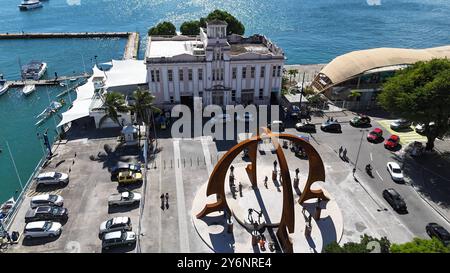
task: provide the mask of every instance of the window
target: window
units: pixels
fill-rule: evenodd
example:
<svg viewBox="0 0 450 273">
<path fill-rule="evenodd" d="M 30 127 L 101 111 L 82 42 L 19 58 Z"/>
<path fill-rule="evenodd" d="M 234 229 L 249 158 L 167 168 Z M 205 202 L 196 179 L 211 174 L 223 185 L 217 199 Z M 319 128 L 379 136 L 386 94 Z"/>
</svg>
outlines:
<svg viewBox="0 0 450 273">
<path fill-rule="evenodd" d="M 198 72 L 198 80 L 203 80 L 203 69 L 199 69 Z"/>
<path fill-rule="evenodd" d="M 151 81 L 154 82 L 155 82 L 155 73 L 154 72 L 156 71 L 152 70 L 151 71 Z"/>
<path fill-rule="evenodd" d="M 259 92 L 259 99 L 262 100 L 263 98 L 263 89 L 260 89 Z"/>
<path fill-rule="evenodd" d="M 220 60 L 224 60 L 224 54 L 222 53 L 220 53 Z"/>
<path fill-rule="evenodd" d="M 169 81 L 173 81 L 173 71 L 172 70 L 168 70 L 168 79 Z"/>
<path fill-rule="evenodd" d="M 272 71 L 272 76 L 275 77 L 276 77 L 276 73 L 277 67 L 275 66 L 271 67 L 273 68 Z"/>
<path fill-rule="evenodd" d="M 265 66 L 263 66 L 261 67 L 260 76 L 262 78 L 264 78 L 265 74 Z"/>
<path fill-rule="evenodd" d="M 193 73 L 192 69 L 189 69 L 188 72 L 188 80 L 191 81 L 192 81 L 193 78 L 192 73 Z"/>
<path fill-rule="evenodd" d="M 251 67 L 251 78 L 255 78 L 255 67 Z"/>
<path fill-rule="evenodd" d="M 236 79 L 237 75 L 237 68 L 235 67 L 233 68 L 232 69 L 232 79 Z"/>
<path fill-rule="evenodd" d="M 183 70 L 179 70 L 179 80 L 181 81 L 185 80 L 183 78 Z"/>
<path fill-rule="evenodd" d="M 216 79 L 216 69 L 212 69 L 212 80 L 215 81 Z"/>
<path fill-rule="evenodd" d="M 170 96 L 170 103 L 174 103 L 174 99 L 173 96 Z"/>
<path fill-rule="evenodd" d="M 161 71 L 157 70 L 156 71 L 156 81 L 159 82 L 160 82 L 160 73 L 159 72 Z"/>
<path fill-rule="evenodd" d="M 244 68 L 242 70 L 242 78 L 245 79 L 246 77 L 246 70 L 248 69 Z"/>
<path fill-rule="evenodd" d="M 221 68 L 220 70 L 220 80 L 223 81 L 224 77 L 224 72 Z"/>
<path fill-rule="evenodd" d="M 203 97 L 203 92 L 199 92 L 198 95 L 199 93 L 199 97 Z"/>
<path fill-rule="evenodd" d="M 232 101 L 236 101 L 236 90 L 232 90 L 231 99 Z"/>
<path fill-rule="evenodd" d="M 281 75 L 281 66 L 278 66 L 277 76 L 280 77 Z"/>
</svg>

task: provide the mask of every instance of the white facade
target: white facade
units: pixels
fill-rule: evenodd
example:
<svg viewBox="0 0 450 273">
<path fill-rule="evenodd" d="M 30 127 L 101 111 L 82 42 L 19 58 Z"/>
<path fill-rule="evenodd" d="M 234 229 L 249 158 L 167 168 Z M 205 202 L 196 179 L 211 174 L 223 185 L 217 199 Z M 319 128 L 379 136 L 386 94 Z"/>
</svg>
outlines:
<svg viewBox="0 0 450 273">
<path fill-rule="evenodd" d="M 283 51 L 263 36 L 257 35 L 247 38 L 237 35 L 226 36 L 226 23 L 221 21 L 208 22 L 206 33 L 202 28 L 198 37 L 176 36 L 171 38 L 161 37 L 149 37 L 146 56 L 149 90 L 157 97 L 155 103 L 164 108 L 169 108 L 175 104 L 181 103 L 191 105 L 194 97 L 202 97 L 204 105 L 213 104 L 223 105 L 238 104 L 269 104 L 271 97 L 278 97 L 281 90 L 281 80 L 285 57 Z"/>
</svg>

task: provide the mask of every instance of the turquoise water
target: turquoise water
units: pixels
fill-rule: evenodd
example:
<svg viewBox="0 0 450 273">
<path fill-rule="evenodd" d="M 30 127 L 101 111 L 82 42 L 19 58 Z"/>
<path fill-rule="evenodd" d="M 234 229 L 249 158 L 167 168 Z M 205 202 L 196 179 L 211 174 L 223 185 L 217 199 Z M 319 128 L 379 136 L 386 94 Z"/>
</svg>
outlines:
<svg viewBox="0 0 450 273">
<path fill-rule="evenodd" d="M 217 7 L 230 11 L 246 25 L 246 34 L 261 33 L 268 36 L 285 50 L 289 63 L 326 63 L 338 55 L 354 50 L 376 47 L 404 47 L 423 48 L 450 44 L 450 1 L 442 0 L 286 0 L 187 0 L 53 0 L 45 1 L 42 9 L 26 12 L 19 12 L 17 5 L 21 0 L 3 0 L 0 10 L 0 32 L 133 31 L 139 31 L 144 36 L 149 26 L 163 20 L 173 21 L 178 27 L 183 21 L 199 18 Z M 43 87 L 28 97 L 23 97 L 18 90 L 11 90 L 0 98 L 0 147 L 3 151 L 0 155 L 0 202 L 8 198 L 20 187 L 4 141 L 10 145 L 21 179 L 25 182 L 42 155 L 42 148 L 35 134 L 48 128 L 51 133 L 59 119 L 50 119 L 39 128 L 35 127 L 35 116 L 42 111 L 57 94 L 62 91 L 60 87 L 47 89 Z M 28 41 L 0 41 L 0 71 L 9 79 L 17 79 L 19 75 L 19 60 L 24 63 L 32 59 L 45 60 L 49 65 L 48 75 L 53 76 L 56 70 L 60 76 L 83 72 L 83 60 L 87 69 L 92 65 L 92 58 L 97 54 L 99 62 L 122 57 L 125 40 L 32 40 Z M 142 58 L 145 48 L 145 39 L 142 40 L 140 54 Z M 375 6 L 367 3 L 382 2 Z"/>
</svg>

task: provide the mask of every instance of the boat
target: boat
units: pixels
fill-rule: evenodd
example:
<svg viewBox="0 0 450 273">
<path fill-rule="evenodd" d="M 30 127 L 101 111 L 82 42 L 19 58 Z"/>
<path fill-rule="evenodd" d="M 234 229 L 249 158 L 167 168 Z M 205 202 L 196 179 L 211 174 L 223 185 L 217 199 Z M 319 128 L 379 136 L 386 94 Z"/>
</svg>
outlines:
<svg viewBox="0 0 450 273">
<path fill-rule="evenodd" d="M 10 84 L 5 81 L 7 80 L 1 79 L 0 80 L 0 95 L 5 94 L 8 89 L 10 85 Z"/>
<path fill-rule="evenodd" d="M 32 93 L 32 92 L 36 90 L 36 86 L 32 84 L 28 84 L 30 85 L 25 85 L 22 90 L 22 91 L 24 95 L 28 95 Z"/>
<path fill-rule="evenodd" d="M 22 66 L 22 78 L 25 79 L 38 80 L 43 77 L 47 69 L 47 63 L 39 61 L 34 60 L 29 63 L 25 65 Z"/>
<path fill-rule="evenodd" d="M 40 8 L 43 6 L 41 2 L 38 0 L 23 0 L 21 4 L 18 6 L 21 11 L 24 11 L 33 9 Z"/>
<path fill-rule="evenodd" d="M 6 218 L 16 203 L 16 200 L 15 202 L 14 197 L 12 197 L 9 199 L 0 206 L 0 219 Z"/>
<path fill-rule="evenodd" d="M 56 113 L 63 105 L 65 103 L 64 100 L 59 101 L 61 102 L 54 101 L 45 109 L 38 115 L 35 117 L 40 120 L 34 124 L 37 126 L 41 124 L 54 113 Z"/>
</svg>

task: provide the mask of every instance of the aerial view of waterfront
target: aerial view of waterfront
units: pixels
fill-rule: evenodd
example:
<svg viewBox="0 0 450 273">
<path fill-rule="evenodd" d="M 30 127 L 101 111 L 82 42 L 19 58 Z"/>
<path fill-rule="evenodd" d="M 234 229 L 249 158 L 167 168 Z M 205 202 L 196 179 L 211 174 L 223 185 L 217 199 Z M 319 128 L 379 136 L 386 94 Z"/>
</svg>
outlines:
<svg viewBox="0 0 450 273">
<path fill-rule="evenodd" d="M 115 32 L 139 32 L 140 44 L 137 59 L 143 61 L 147 52 L 147 33 L 150 27 L 164 21 L 172 22 L 178 29 L 184 21 L 199 19 L 217 8 L 230 12 L 245 25 L 245 35 L 262 34 L 283 50 L 285 59 L 283 65 L 327 64 L 340 55 L 354 51 L 375 48 L 398 48 L 423 49 L 450 45 L 450 1 L 436 0 L 245 0 L 97 0 L 56 0 L 42 1 L 43 8 L 23 12 L 18 9 L 19 0 L 4 0 L 0 12 L 0 34 Z M 51 141 L 55 139 L 57 125 L 62 119 L 61 113 L 68 110 L 72 101 L 76 99 L 76 92 L 59 95 L 79 82 L 68 80 L 60 85 L 37 85 L 36 91 L 26 96 L 22 94 L 22 87 L 11 87 L 0 98 L 0 204 L 12 197 L 17 197 L 38 163 L 46 153 L 41 136 L 47 130 Z M 75 76 L 92 72 L 93 65 L 122 59 L 127 42 L 125 38 L 84 38 L 56 39 L 0 39 L 0 76 L 9 81 L 21 80 L 21 66 L 33 60 L 45 62 L 49 66 L 43 79 L 52 79 L 56 76 Z M 65 102 L 59 113 L 38 124 L 39 114 L 54 101 Z M 252 79 L 255 73 L 252 69 Z"/>
</svg>

